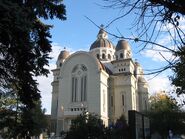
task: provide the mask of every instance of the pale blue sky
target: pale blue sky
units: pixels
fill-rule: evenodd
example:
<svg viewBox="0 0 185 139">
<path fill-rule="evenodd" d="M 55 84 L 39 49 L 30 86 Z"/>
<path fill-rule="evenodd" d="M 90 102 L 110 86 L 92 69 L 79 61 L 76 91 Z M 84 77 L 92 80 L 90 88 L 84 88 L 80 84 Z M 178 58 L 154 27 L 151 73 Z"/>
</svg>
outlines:
<svg viewBox="0 0 185 139">
<path fill-rule="evenodd" d="M 85 16 L 89 17 L 92 20 L 98 25 L 102 24 L 106 25 L 112 20 L 116 17 L 121 15 L 121 11 L 101 7 L 97 4 L 103 4 L 103 0 L 67 0 L 63 2 L 66 6 L 67 16 L 67 21 L 61 21 L 56 19 L 54 20 L 49 20 L 45 22 L 54 26 L 51 30 L 52 39 L 53 45 L 53 53 L 50 55 L 55 58 L 50 62 L 50 69 L 53 69 L 56 61 L 57 56 L 65 46 L 68 50 L 72 52 L 79 50 L 83 50 L 88 51 L 91 45 L 96 39 L 97 34 L 99 30 L 96 26 L 91 23 Z M 129 42 L 132 47 L 133 53 L 133 59 L 138 59 L 138 62 L 140 62 L 144 69 L 150 69 L 154 68 L 159 67 L 165 64 L 165 63 L 156 52 L 147 51 L 139 53 L 139 49 L 138 48 L 139 44 L 133 42 Z M 134 29 L 131 29 L 134 18 L 135 17 L 131 14 L 125 18 L 111 24 L 106 30 L 111 33 L 119 35 L 118 29 L 124 37 L 129 37 L 136 33 Z M 50 113 L 51 105 L 51 89 L 52 75 L 50 74 L 48 78 L 40 77 L 37 79 L 40 84 L 39 88 L 40 88 L 42 96 L 43 107 L 47 109 L 47 113 Z M 150 80 L 152 87 L 152 92 L 156 91 L 153 86 L 157 86 L 156 89 L 167 89 L 169 85 L 169 82 L 167 78 L 166 73 L 162 73 L 162 74 L 153 80 Z M 109 39 L 116 45 L 118 39 L 115 38 L 109 35 Z"/>
</svg>

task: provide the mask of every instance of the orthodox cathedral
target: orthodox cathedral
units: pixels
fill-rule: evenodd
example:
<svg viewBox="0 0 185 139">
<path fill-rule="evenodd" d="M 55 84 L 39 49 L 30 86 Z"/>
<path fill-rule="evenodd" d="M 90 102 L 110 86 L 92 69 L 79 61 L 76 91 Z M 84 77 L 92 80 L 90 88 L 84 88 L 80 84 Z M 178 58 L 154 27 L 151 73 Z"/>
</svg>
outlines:
<svg viewBox="0 0 185 139">
<path fill-rule="evenodd" d="M 145 79 L 143 74 L 143 70 L 140 64 L 132 59 L 132 52 L 131 47 L 126 40 L 119 40 L 116 46 L 109 40 L 106 31 L 102 28 L 100 28 L 97 38 L 90 47 L 89 52 L 83 51 L 78 51 L 72 54 L 71 54 L 66 50 L 61 51 L 58 57 L 56 64 L 57 65 L 56 69 L 52 70 L 54 78 L 52 84 L 52 94 L 51 123 L 51 127 L 57 134 L 62 131 L 66 131 L 70 129 L 71 120 L 75 118 L 78 115 L 85 111 L 92 113 L 98 114 L 101 118 L 106 126 L 116 121 L 121 115 L 125 115 L 126 119 L 128 119 L 128 110 L 132 110 L 141 111 L 147 110 L 148 106 L 148 84 Z"/>
</svg>

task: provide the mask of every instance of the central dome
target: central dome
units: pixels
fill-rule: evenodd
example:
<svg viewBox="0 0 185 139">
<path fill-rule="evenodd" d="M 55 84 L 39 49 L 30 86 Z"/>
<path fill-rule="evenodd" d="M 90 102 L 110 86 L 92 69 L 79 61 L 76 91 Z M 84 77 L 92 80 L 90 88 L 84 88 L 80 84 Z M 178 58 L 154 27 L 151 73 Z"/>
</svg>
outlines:
<svg viewBox="0 0 185 139">
<path fill-rule="evenodd" d="M 94 42 L 92 44 L 90 48 L 90 50 L 97 48 L 113 48 L 114 50 L 114 47 L 112 43 L 113 42 L 111 42 L 106 38 L 108 38 L 107 35 L 106 31 L 102 28 L 101 27 L 97 36 L 97 40 Z"/>
</svg>

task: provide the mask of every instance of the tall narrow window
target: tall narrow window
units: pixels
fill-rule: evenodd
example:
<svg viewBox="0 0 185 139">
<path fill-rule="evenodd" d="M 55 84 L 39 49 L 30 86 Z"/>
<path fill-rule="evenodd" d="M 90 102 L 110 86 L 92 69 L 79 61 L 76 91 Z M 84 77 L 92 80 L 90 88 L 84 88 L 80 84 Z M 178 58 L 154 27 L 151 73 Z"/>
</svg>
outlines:
<svg viewBox="0 0 185 139">
<path fill-rule="evenodd" d="M 106 103 L 106 97 L 105 90 L 103 90 L 103 112 L 105 112 L 105 109 L 106 105 L 105 107 Z"/>
<path fill-rule="evenodd" d="M 86 87 L 87 83 L 86 84 L 87 80 L 87 68 L 83 65 L 77 65 L 73 68 L 72 73 L 72 84 L 71 89 L 72 87 L 72 92 L 71 99 L 72 97 L 72 102 L 85 101 L 86 101 L 87 97 L 87 85 Z"/>
<path fill-rule="evenodd" d="M 76 77 L 72 77 L 72 102 L 76 102 L 77 100 L 77 95 L 78 87 L 77 89 L 78 83 L 78 81 Z"/>
<path fill-rule="evenodd" d="M 111 105 L 112 108 L 113 106 L 113 96 L 111 96 L 111 101 L 110 99 Z"/>
<path fill-rule="evenodd" d="M 81 101 L 86 101 L 86 76 L 82 76 L 84 77 L 81 77 Z"/>
<path fill-rule="evenodd" d="M 145 110 L 147 110 L 147 101 L 145 99 Z"/>
<path fill-rule="evenodd" d="M 85 100 L 84 99 L 84 78 L 81 78 L 81 101 Z"/>
<path fill-rule="evenodd" d="M 123 53 L 120 53 L 120 58 L 123 58 Z"/>
<path fill-rule="evenodd" d="M 75 80 L 75 89 L 74 98 L 74 102 L 78 101 L 77 100 L 78 87 L 78 81 L 76 77 Z"/>
<path fill-rule="evenodd" d="M 102 57 L 102 59 L 105 59 L 105 54 L 103 52 Z"/>
<path fill-rule="evenodd" d="M 100 57 L 98 53 L 96 56 L 97 56 L 97 59 L 101 58 Z"/>
<path fill-rule="evenodd" d="M 108 59 L 111 60 L 111 56 L 112 55 L 108 54 Z"/>
<path fill-rule="evenodd" d="M 86 85 L 87 81 L 87 76 L 84 76 L 84 101 L 87 101 L 87 89 L 86 91 L 87 85 L 86 87 L 87 83 Z"/>
<path fill-rule="evenodd" d="M 74 102 L 74 95 L 75 91 L 74 88 L 75 88 L 74 85 L 75 87 L 74 82 L 74 77 L 72 77 L 72 102 Z"/>
<path fill-rule="evenodd" d="M 122 93 L 122 103 L 123 107 L 125 104 L 124 99 L 124 95 Z"/>
</svg>

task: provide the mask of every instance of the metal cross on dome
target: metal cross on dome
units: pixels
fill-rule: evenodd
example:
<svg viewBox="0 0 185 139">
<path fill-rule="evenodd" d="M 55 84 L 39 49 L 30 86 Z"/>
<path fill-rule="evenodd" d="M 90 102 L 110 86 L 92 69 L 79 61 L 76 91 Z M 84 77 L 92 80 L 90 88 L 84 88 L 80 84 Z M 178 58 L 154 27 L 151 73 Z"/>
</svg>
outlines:
<svg viewBox="0 0 185 139">
<path fill-rule="evenodd" d="M 100 28 L 103 29 L 104 27 L 103 23 L 102 25 L 101 23 Z"/>
</svg>

